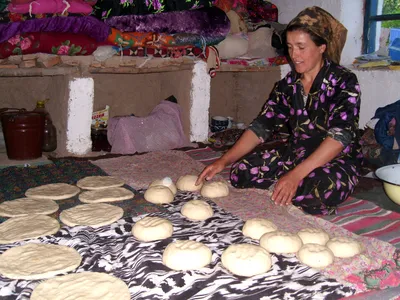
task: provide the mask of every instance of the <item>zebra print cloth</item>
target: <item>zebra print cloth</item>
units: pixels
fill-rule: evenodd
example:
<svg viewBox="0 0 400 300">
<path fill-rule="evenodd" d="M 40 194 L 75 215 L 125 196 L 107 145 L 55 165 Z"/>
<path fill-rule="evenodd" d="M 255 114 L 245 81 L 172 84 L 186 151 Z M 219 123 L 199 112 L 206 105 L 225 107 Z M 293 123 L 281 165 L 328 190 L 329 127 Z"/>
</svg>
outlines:
<svg viewBox="0 0 400 300">
<path fill-rule="evenodd" d="M 287 299 L 337 299 L 355 294 L 355 290 L 323 276 L 318 272 L 299 263 L 295 257 L 272 255 L 273 267 L 267 273 L 249 278 L 243 278 L 231 274 L 222 267 L 220 259 L 223 250 L 233 243 L 258 243 L 243 236 L 241 232 L 243 221 L 210 202 L 214 210 L 214 217 L 202 222 L 192 222 L 183 217 L 179 211 L 185 202 L 199 197 L 194 193 L 178 193 L 173 204 L 165 205 L 167 212 L 149 214 L 169 219 L 174 224 L 174 232 L 171 238 L 154 242 L 144 243 L 138 242 L 131 234 L 132 225 L 144 216 L 124 218 L 113 224 L 96 229 L 81 226 L 75 227 L 64 226 L 56 235 L 44 237 L 29 241 L 65 245 L 75 248 L 81 255 L 83 259 L 76 272 L 89 271 L 109 273 L 123 280 L 129 287 L 132 299 L 161 299 L 238 299 L 242 300 L 251 299 L 276 300 Z M 201 242 L 208 246 L 213 252 L 212 263 L 208 266 L 199 270 L 182 272 L 173 271 L 162 264 L 162 254 L 167 245 L 176 239 L 189 239 Z M 31 293 L 40 280 L 11 280 L 0 276 L 0 298 L 4 300 L 9 299 L 29 299 Z M 26 244 L 26 241 L 0 246 L 0 253 L 14 246 Z"/>
</svg>

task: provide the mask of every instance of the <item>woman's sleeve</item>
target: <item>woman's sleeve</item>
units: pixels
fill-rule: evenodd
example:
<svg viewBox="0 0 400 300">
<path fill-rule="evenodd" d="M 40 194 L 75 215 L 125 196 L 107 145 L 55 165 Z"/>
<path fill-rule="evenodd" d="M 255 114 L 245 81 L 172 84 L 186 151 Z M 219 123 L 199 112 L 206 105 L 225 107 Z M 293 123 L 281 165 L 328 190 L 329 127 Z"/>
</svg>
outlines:
<svg viewBox="0 0 400 300">
<path fill-rule="evenodd" d="M 358 130 L 360 102 L 361 92 L 357 77 L 353 72 L 344 73 L 343 80 L 337 83 L 340 87 L 334 103 L 330 104 L 329 110 L 328 127 L 328 136 L 340 142 L 346 148 L 354 139 L 356 135 L 356 131 Z"/>
<path fill-rule="evenodd" d="M 290 112 L 290 108 L 288 103 L 287 98 L 281 90 L 279 82 L 275 84 L 275 85 L 268 99 L 265 103 L 259 115 L 253 121 L 250 125 L 248 129 L 254 132 L 262 142 L 266 141 L 271 135 L 273 131 L 277 131 L 288 121 Z"/>
</svg>

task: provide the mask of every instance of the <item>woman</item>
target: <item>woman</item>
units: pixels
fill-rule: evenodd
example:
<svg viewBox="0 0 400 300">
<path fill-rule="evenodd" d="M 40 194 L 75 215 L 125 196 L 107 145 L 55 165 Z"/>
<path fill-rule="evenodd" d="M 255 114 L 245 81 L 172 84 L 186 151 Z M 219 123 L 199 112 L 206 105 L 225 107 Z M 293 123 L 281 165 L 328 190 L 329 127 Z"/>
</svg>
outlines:
<svg viewBox="0 0 400 300">
<path fill-rule="evenodd" d="M 292 204 L 311 214 L 335 214 L 337 205 L 343 202 L 353 191 L 358 181 L 362 160 L 362 155 L 357 133 L 359 117 L 360 97 L 360 88 L 355 74 L 339 65 L 341 52 L 344 47 L 347 31 L 341 24 L 328 13 L 319 7 L 312 7 L 304 10 L 288 24 L 286 31 L 287 46 L 294 70 L 276 84 L 261 112 L 232 148 L 214 163 L 204 169 L 199 176 L 197 183 L 210 179 L 230 164 L 236 162 L 231 168 L 231 184 L 238 188 L 253 188 L 268 189 L 273 186 L 272 200 L 278 205 L 287 205 Z M 264 151 L 247 154 L 285 124 L 291 129 L 292 134 L 287 144 L 271 151 Z"/>
</svg>

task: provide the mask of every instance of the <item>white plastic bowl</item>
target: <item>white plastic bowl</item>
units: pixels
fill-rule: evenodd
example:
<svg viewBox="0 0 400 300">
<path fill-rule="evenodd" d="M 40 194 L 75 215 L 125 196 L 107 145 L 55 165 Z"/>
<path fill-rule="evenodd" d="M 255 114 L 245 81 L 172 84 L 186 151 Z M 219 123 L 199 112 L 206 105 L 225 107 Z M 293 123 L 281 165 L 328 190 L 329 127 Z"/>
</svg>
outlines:
<svg viewBox="0 0 400 300">
<path fill-rule="evenodd" d="M 395 165 L 390 165 L 383 167 L 380 168 L 376 170 L 375 174 L 379 179 L 383 181 L 383 186 L 386 193 L 391 200 L 396 203 L 400 205 L 400 164 L 393 164 Z"/>
</svg>

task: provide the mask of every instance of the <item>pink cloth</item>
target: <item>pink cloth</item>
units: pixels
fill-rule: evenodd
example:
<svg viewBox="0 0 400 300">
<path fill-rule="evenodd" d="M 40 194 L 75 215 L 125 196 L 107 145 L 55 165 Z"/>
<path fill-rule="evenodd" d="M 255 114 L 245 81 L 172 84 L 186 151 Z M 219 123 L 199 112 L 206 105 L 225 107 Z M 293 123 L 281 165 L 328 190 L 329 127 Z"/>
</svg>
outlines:
<svg viewBox="0 0 400 300">
<path fill-rule="evenodd" d="M 115 117 L 110 119 L 108 126 L 108 139 L 112 147 L 111 153 L 129 154 L 165 150 L 189 146 L 190 144 L 183 131 L 181 120 L 181 109 L 178 104 L 164 100 L 152 110 L 149 116 L 145 117 L 127 116 L 129 117 Z"/>
<path fill-rule="evenodd" d="M 11 0 L 11 3 L 15 5 L 20 4 L 25 4 L 29 3 L 28 4 L 34 0 Z"/>
<path fill-rule="evenodd" d="M 29 3 L 22 4 L 18 4 L 10 3 L 8 6 L 8 10 L 13 13 L 24 14 L 29 13 L 34 14 L 57 13 L 70 12 L 68 13 L 90 14 L 92 11 L 92 6 L 88 4 L 81 0 L 36 0 Z"/>
</svg>

